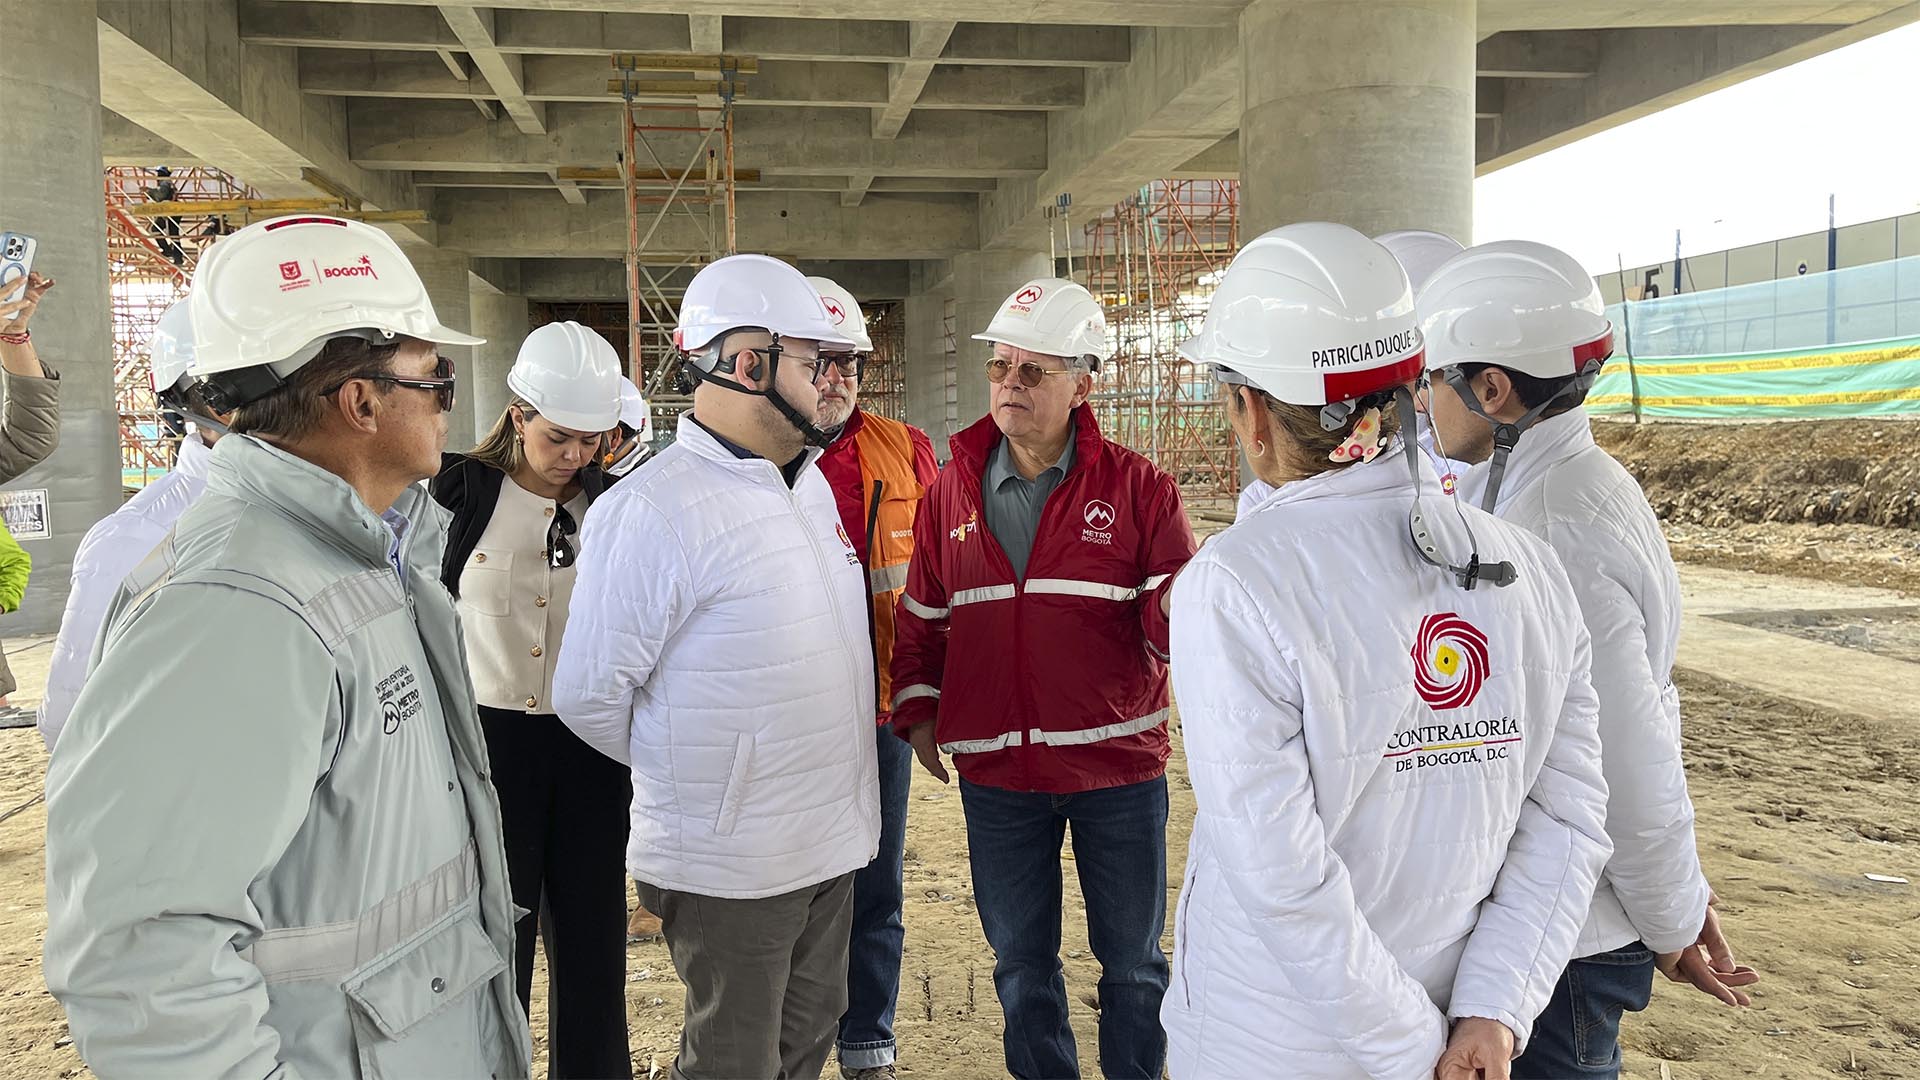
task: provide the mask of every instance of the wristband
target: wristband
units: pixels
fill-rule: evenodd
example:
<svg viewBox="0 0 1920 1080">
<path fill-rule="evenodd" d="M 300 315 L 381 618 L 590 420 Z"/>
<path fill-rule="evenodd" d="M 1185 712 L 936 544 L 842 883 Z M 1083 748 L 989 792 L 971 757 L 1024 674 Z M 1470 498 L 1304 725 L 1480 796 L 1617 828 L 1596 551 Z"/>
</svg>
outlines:
<svg viewBox="0 0 1920 1080">
<path fill-rule="evenodd" d="M 17 334 L 0 333 L 0 343 L 15 345 L 25 345 L 29 343 L 31 338 L 30 331 L 23 331 Z"/>
</svg>

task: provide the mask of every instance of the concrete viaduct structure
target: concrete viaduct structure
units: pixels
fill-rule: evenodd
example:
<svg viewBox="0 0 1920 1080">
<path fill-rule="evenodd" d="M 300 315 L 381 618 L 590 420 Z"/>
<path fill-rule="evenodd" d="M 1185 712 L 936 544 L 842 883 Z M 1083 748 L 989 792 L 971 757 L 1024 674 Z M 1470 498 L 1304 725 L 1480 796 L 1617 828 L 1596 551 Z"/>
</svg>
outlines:
<svg viewBox="0 0 1920 1080">
<path fill-rule="evenodd" d="M 40 267 L 62 282 L 34 327 L 44 357 L 62 371 L 66 426 L 55 458 L 12 486 L 51 489 L 55 538 L 34 545 L 35 582 L 17 629 L 55 625 L 73 550 L 86 527 L 119 503 L 101 184 L 102 164 L 206 164 L 228 171 L 269 198 L 315 197 L 315 179 L 376 209 L 426 210 L 431 224 L 399 228 L 445 320 L 494 339 L 463 366 L 471 375 L 454 442 L 502 406 L 504 372 L 525 329 L 528 301 L 623 298 L 624 201 L 614 182 L 568 179 L 567 170 L 613 168 L 622 140 L 610 53 L 737 54 L 760 62 L 736 111 L 737 165 L 761 174 L 738 193 L 738 243 L 836 276 L 862 298 L 906 301 L 909 417 L 936 435 L 984 412 L 985 392 L 966 338 L 1020 280 L 1050 271 L 1048 209 L 1069 192 L 1076 228 L 1155 177 L 1239 176 L 1245 236 L 1293 219 L 1337 219 L 1369 232 L 1420 226 L 1470 236 L 1473 177 L 1706 92 L 1920 19 L 1920 3 L 1880 0 L 746 0 L 0 0 L 0 226 L 41 238 Z M 708 246 L 697 221 L 669 214 L 648 249 L 661 270 Z M 692 155 L 697 135 L 662 135 L 654 144 L 674 170 Z"/>
</svg>

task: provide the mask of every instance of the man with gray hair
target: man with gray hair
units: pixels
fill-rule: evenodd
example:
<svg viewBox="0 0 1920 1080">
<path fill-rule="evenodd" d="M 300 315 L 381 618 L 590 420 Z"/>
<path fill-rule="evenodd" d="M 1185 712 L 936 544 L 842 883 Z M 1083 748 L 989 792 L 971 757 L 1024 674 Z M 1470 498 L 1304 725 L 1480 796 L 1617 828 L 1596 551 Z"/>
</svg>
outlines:
<svg viewBox="0 0 1920 1080">
<path fill-rule="evenodd" d="M 922 503 L 892 661 L 893 721 L 931 775 L 948 780 L 941 753 L 952 754 L 959 771 L 975 895 L 984 932 L 996 954 L 995 985 L 1006 1016 L 1004 1043 L 1007 1071 L 1021 1080 L 1080 1075 L 1060 960 L 1062 842 L 1070 822 L 1092 949 L 1099 962 L 1100 1068 L 1108 1078 L 1158 1078 L 1167 1045 L 1158 1015 L 1169 971 L 1159 940 L 1165 924 L 1168 597 L 1172 577 L 1195 552 L 1194 541 L 1175 481 L 1145 458 L 1103 438 L 1088 403 L 1094 369 L 1111 351 L 1102 308 L 1083 287 L 1051 277 L 1028 283 L 1012 294 L 979 340 L 990 342 L 991 415 L 952 439 L 953 458 Z"/>
</svg>

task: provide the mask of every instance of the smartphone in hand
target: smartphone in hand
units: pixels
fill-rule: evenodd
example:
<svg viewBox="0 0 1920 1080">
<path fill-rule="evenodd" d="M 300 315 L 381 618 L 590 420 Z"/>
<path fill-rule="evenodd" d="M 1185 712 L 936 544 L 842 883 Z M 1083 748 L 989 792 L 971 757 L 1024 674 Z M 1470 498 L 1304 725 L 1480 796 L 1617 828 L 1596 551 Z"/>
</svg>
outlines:
<svg viewBox="0 0 1920 1080">
<path fill-rule="evenodd" d="M 0 303 L 10 303 L 21 299 L 24 295 L 38 242 L 33 238 L 20 233 L 4 232 L 0 234 Z"/>
</svg>

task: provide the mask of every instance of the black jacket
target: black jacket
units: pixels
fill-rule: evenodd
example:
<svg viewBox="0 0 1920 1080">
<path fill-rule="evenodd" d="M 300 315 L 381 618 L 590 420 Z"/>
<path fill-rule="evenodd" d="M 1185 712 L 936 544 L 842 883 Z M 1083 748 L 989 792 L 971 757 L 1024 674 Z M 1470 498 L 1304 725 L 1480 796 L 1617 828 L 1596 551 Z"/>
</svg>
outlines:
<svg viewBox="0 0 1920 1080">
<path fill-rule="evenodd" d="M 463 454 L 443 454 L 441 472 L 430 482 L 429 491 L 433 498 L 452 514 L 442 566 L 442 583 L 457 600 L 459 594 L 459 580 L 462 568 L 489 524 L 505 475 L 499 469 Z M 598 466 L 589 466 L 578 475 L 589 505 L 607 488 L 607 478 Z"/>
</svg>

